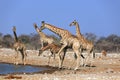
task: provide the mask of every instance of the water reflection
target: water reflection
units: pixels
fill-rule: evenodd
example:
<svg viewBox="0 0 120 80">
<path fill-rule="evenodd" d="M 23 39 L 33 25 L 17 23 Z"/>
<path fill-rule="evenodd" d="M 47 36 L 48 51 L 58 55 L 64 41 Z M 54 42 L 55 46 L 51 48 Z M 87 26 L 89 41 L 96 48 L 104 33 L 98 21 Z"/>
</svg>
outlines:
<svg viewBox="0 0 120 80">
<path fill-rule="evenodd" d="M 47 68 L 39 67 L 34 66 L 22 65 L 17 65 L 4 63 L 0 63 L 0 74 L 4 74 L 17 73 L 28 73 L 37 72 L 45 70 L 47 70 Z"/>
</svg>

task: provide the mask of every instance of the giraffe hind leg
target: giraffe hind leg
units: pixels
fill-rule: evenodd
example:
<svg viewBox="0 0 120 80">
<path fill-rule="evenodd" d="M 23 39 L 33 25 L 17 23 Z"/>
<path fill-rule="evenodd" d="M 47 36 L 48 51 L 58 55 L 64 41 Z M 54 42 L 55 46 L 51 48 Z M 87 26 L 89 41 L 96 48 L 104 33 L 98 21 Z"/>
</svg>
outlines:
<svg viewBox="0 0 120 80">
<path fill-rule="evenodd" d="M 84 67 L 89 66 L 91 65 L 88 65 L 88 61 L 89 61 L 91 62 L 90 57 L 90 51 L 88 51 L 87 54 L 87 56 L 85 60 Z"/>
<path fill-rule="evenodd" d="M 25 66 L 25 52 L 22 50 L 24 49 L 20 50 L 22 58 L 22 62 Z"/>
</svg>

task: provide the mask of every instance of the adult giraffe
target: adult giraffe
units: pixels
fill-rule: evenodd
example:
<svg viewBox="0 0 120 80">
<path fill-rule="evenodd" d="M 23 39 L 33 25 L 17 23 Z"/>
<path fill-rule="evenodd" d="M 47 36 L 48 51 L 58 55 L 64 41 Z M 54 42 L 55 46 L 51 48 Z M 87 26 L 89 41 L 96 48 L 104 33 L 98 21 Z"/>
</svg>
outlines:
<svg viewBox="0 0 120 80">
<path fill-rule="evenodd" d="M 40 31 L 46 28 L 53 32 L 59 36 L 61 37 L 61 41 L 60 42 L 62 45 L 58 53 L 59 57 L 59 68 L 62 68 L 62 65 L 63 61 L 60 56 L 61 51 L 64 49 L 66 48 L 64 47 L 71 46 L 72 46 L 72 48 L 77 57 L 76 63 L 77 63 L 76 67 L 73 69 L 76 70 L 79 68 L 80 64 L 80 60 L 81 50 L 80 51 L 81 47 L 81 44 L 77 37 L 74 36 L 67 30 L 62 29 L 52 25 L 44 22 L 43 20 L 42 23 L 42 24 L 40 28 Z"/>
<path fill-rule="evenodd" d="M 15 60 L 18 56 L 19 51 L 20 52 L 22 57 L 22 61 L 24 65 L 26 64 L 25 60 L 26 62 L 26 55 L 27 57 L 26 50 L 26 46 L 18 40 L 18 38 L 16 32 L 16 27 L 14 26 L 12 30 L 13 30 L 14 38 L 14 43 L 13 47 L 17 53 L 15 57 Z M 17 64 L 18 64 L 18 62 L 14 63 Z"/>
<path fill-rule="evenodd" d="M 85 60 L 85 64 L 82 65 L 86 66 L 88 61 L 90 57 L 90 55 L 93 51 L 94 46 L 92 42 L 86 39 L 85 38 L 82 34 L 81 34 L 79 25 L 77 21 L 75 20 L 69 24 L 71 25 L 69 26 L 75 26 L 76 28 L 76 35 L 81 42 L 82 44 L 82 50 L 86 50 L 87 52 L 87 58 Z"/>
</svg>

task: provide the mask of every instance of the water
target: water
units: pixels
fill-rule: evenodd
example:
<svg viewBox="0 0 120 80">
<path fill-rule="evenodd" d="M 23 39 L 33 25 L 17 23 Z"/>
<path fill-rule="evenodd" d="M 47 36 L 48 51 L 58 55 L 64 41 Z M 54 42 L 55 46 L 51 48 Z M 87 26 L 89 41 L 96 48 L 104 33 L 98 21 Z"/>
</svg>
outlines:
<svg viewBox="0 0 120 80">
<path fill-rule="evenodd" d="M 0 63 L 0 74 L 6 74 L 19 73 L 31 73 L 38 72 L 46 70 L 48 70 L 48 68 L 40 67 L 33 66 L 23 65 L 17 65 L 4 63 Z"/>
</svg>

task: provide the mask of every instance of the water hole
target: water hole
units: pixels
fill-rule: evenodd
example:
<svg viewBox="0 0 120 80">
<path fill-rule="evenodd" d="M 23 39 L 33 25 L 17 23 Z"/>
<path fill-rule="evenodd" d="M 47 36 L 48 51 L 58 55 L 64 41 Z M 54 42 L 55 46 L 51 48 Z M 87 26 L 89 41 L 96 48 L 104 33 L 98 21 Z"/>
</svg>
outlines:
<svg viewBox="0 0 120 80">
<path fill-rule="evenodd" d="M 48 68 L 35 66 L 25 65 L 17 65 L 6 63 L 0 63 L 0 74 L 2 75 L 7 74 L 20 73 L 29 73 L 40 72 L 41 71 L 48 70 Z"/>
</svg>

